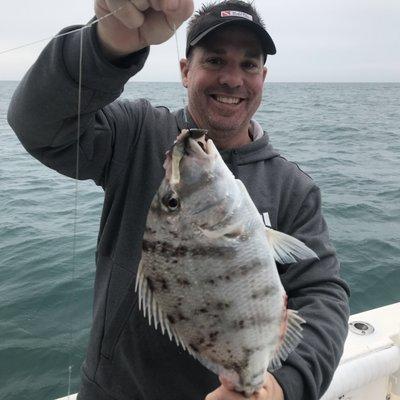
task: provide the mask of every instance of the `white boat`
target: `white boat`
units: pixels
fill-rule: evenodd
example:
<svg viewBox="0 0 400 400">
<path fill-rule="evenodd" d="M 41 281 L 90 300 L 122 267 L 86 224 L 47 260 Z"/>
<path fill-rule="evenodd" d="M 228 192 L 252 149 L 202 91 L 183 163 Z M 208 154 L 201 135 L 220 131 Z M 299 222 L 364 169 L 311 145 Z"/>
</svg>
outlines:
<svg viewBox="0 0 400 400">
<path fill-rule="evenodd" d="M 353 315 L 349 319 L 349 332 L 346 341 L 343 355 L 330 386 L 321 400 L 400 400 L 400 302 Z M 57 399 L 58 400 L 76 400 L 76 394 Z"/>
<path fill-rule="evenodd" d="M 324 400 L 400 400 L 400 302 L 350 316 L 349 331 L 346 341 L 343 355 L 330 386 L 322 398 Z"/>
</svg>

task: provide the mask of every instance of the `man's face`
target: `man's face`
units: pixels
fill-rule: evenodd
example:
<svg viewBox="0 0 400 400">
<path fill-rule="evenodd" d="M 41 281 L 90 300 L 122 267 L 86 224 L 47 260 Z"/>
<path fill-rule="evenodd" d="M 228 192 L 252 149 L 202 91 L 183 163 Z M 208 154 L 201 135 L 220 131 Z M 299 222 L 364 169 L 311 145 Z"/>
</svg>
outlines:
<svg viewBox="0 0 400 400">
<path fill-rule="evenodd" d="M 191 60 L 181 60 L 181 67 L 183 83 L 188 89 L 188 105 L 189 111 L 199 128 L 209 129 L 209 134 L 220 147 L 235 147 L 249 142 L 248 130 L 251 118 L 261 103 L 263 85 L 267 71 L 263 64 L 262 49 L 258 38 L 252 31 L 246 28 L 235 26 L 231 26 L 216 31 L 204 39 L 201 45 L 193 48 Z"/>
</svg>

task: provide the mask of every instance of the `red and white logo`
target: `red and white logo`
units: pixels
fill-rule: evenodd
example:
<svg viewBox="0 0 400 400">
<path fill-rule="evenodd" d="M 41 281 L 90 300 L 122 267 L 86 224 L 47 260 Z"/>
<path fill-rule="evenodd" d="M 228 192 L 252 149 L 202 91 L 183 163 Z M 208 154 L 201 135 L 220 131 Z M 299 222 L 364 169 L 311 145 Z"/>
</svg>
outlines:
<svg viewBox="0 0 400 400">
<path fill-rule="evenodd" d="M 253 17 L 251 15 L 244 12 L 231 10 L 227 10 L 225 11 L 221 11 L 221 17 L 230 17 L 234 16 L 235 17 L 239 17 L 247 19 L 253 21 Z"/>
</svg>

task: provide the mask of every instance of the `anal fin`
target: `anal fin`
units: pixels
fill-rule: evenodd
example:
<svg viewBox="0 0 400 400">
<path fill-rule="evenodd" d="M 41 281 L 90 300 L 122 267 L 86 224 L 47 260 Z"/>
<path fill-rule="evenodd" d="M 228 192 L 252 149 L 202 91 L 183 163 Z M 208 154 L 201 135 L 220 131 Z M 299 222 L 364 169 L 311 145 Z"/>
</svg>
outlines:
<svg viewBox="0 0 400 400">
<path fill-rule="evenodd" d="M 290 352 L 299 344 L 302 339 L 302 335 L 301 333 L 303 329 L 301 326 L 306 321 L 299 316 L 296 310 L 287 309 L 285 319 L 283 322 L 285 325 L 285 331 L 281 342 L 275 353 L 268 366 L 268 370 L 272 371 L 277 369 L 281 367 L 283 361 L 287 358 Z"/>
</svg>

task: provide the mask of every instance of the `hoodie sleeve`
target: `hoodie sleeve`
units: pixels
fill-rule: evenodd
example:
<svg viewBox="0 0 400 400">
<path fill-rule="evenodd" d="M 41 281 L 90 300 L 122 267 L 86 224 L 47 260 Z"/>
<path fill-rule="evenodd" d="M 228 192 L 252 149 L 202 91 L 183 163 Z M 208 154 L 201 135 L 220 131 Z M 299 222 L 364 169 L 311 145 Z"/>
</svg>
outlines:
<svg viewBox="0 0 400 400">
<path fill-rule="evenodd" d="M 306 322 L 303 326 L 303 340 L 289 356 L 281 368 L 273 373 L 283 389 L 285 396 L 285 400 L 318 400 L 328 388 L 343 351 L 344 344 L 347 334 L 347 325 L 349 313 L 348 299 L 349 295 L 349 289 L 346 283 L 339 276 L 339 263 L 334 249 L 330 243 L 327 226 L 321 211 L 321 199 L 319 189 L 314 185 L 306 197 L 299 211 L 293 221 L 290 234 L 302 241 L 319 255 L 319 260 L 313 260 L 296 263 L 284 268 L 280 271 L 282 282 L 288 295 L 288 307 L 297 310 L 301 316 Z"/>
<path fill-rule="evenodd" d="M 78 25 L 64 29 L 60 34 L 76 31 L 54 39 L 44 49 L 36 62 L 28 71 L 18 86 L 13 96 L 8 112 L 9 123 L 28 152 L 44 164 L 65 175 L 75 177 L 75 170 L 77 150 L 78 112 L 81 31 Z M 120 95 L 126 82 L 142 68 L 149 52 L 148 47 L 125 58 L 123 63 L 115 65 L 105 60 L 97 41 L 96 24 L 83 30 L 82 45 L 82 79 L 79 154 L 79 179 L 91 179 L 103 186 L 107 169 L 113 157 L 115 141 L 115 132 L 129 124 L 131 135 L 135 134 L 135 125 L 139 125 L 123 104 L 110 104 Z M 133 140 L 126 137 L 125 141 Z"/>
</svg>

